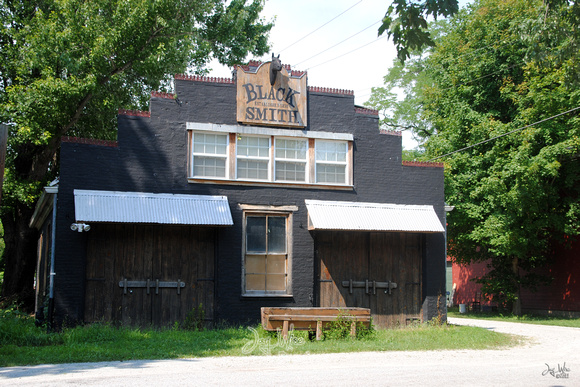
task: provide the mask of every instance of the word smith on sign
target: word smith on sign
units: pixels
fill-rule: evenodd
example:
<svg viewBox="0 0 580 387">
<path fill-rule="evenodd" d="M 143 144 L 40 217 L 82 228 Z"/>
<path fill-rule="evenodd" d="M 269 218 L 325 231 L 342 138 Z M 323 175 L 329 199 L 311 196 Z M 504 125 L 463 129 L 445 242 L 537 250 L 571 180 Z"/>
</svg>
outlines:
<svg viewBox="0 0 580 387">
<path fill-rule="evenodd" d="M 237 67 L 237 121 L 246 124 L 303 128 L 307 125 L 307 95 L 306 76 L 294 77 L 289 75 L 286 69 L 282 68 L 276 75 L 274 84 L 270 84 L 270 62 L 261 65 L 255 72 L 247 72 L 241 67 Z"/>
</svg>

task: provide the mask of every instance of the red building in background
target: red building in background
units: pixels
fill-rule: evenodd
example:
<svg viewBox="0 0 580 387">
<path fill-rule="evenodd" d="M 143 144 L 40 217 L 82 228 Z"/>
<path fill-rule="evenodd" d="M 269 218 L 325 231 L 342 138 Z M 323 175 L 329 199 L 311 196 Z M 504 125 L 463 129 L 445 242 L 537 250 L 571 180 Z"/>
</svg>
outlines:
<svg viewBox="0 0 580 387">
<path fill-rule="evenodd" d="M 554 278 L 553 282 L 548 286 L 541 286 L 534 292 L 522 288 L 521 297 L 522 309 L 523 313 L 549 314 L 580 317 L 580 237 L 576 237 L 572 244 L 572 249 L 561 246 L 556 247 L 554 262 L 547 267 L 548 275 Z M 447 285 L 453 305 L 464 304 L 468 307 L 480 305 L 485 309 L 494 305 L 481 295 L 481 285 L 472 280 L 483 276 L 488 271 L 487 262 L 462 265 L 453 262 L 452 257 L 447 257 L 448 269 L 448 280 Z"/>
</svg>

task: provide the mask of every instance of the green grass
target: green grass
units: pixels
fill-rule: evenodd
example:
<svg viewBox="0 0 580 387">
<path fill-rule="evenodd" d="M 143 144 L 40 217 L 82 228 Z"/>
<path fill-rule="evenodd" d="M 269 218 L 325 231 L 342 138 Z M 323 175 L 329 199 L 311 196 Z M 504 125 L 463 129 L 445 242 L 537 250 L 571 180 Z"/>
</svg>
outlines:
<svg viewBox="0 0 580 387">
<path fill-rule="evenodd" d="M 373 331 L 359 339 L 331 339 L 320 341 L 309 341 L 307 332 L 293 332 L 290 341 L 284 342 L 274 333 L 266 332 L 260 328 L 239 327 L 200 331 L 190 331 L 178 329 L 143 329 L 111 326 L 107 324 L 96 324 L 66 329 L 59 333 L 46 334 L 45 329 L 34 327 L 33 319 L 16 312 L 0 311 L 0 367 L 51 363 L 114 361 L 146 359 L 166 359 L 220 356 L 234 356 L 349 352 L 463 349 L 487 349 L 516 345 L 519 341 L 515 337 L 478 328 L 448 325 L 436 326 L 427 324 L 399 329 Z"/>
<path fill-rule="evenodd" d="M 450 308 L 448 311 L 448 316 L 451 317 L 470 318 L 475 319 L 486 319 L 498 321 L 513 322 L 525 323 L 543 325 L 550 325 L 566 327 L 573 327 L 580 328 L 580 318 L 570 318 L 550 316 L 543 316 L 527 314 L 520 316 L 498 312 L 479 312 L 475 313 L 473 312 L 462 314 L 458 312 L 457 308 Z"/>
</svg>

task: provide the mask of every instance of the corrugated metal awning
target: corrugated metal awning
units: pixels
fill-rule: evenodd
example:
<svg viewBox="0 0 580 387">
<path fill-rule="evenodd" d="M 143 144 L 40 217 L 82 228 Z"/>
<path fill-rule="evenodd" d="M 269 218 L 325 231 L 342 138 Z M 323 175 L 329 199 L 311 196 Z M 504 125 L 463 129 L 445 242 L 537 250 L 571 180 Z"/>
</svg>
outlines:
<svg viewBox="0 0 580 387">
<path fill-rule="evenodd" d="M 445 230 L 431 205 L 405 205 L 374 203 L 364 203 L 309 200 L 305 200 L 309 218 L 309 229 L 318 230 L 345 230 L 378 231 L 437 233 Z"/>
<path fill-rule="evenodd" d="M 77 222 L 106 222 L 129 223 L 147 223 L 197 225 L 227 226 L 234 225 L 227 198 L 223 196 L 161 194 L 134 192 L 125 192 L 86 190 L 74 190 L 75 204 L 75 217 Z"/>
</svg>

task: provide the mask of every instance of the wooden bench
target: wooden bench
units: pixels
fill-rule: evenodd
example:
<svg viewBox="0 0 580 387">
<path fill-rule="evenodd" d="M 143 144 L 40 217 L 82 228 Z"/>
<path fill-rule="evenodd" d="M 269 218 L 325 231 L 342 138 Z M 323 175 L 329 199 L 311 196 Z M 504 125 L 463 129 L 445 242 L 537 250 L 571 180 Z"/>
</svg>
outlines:
<svg viewBox="0 0 580 387">
<path fill-rule="evenodd" d="M 356 324 L 361 322 L 364 326 L 369 327 L 371 319 L 370 309 L 366 308 L 346 308 L 313 307 L 309 308 L 291 307 L 261 307 L 261 315 L 262 327 L 266 330 L 271 331 L 282 330 L 283 339 L 287 340 L 289 329 L 315 331 L 316 333 L 316 340 L 321 340 L 322 336 L 322 329 L 327 327 L 338 318 L 351 321 L 351 336 L 356 336 Z"/>
</svg>

